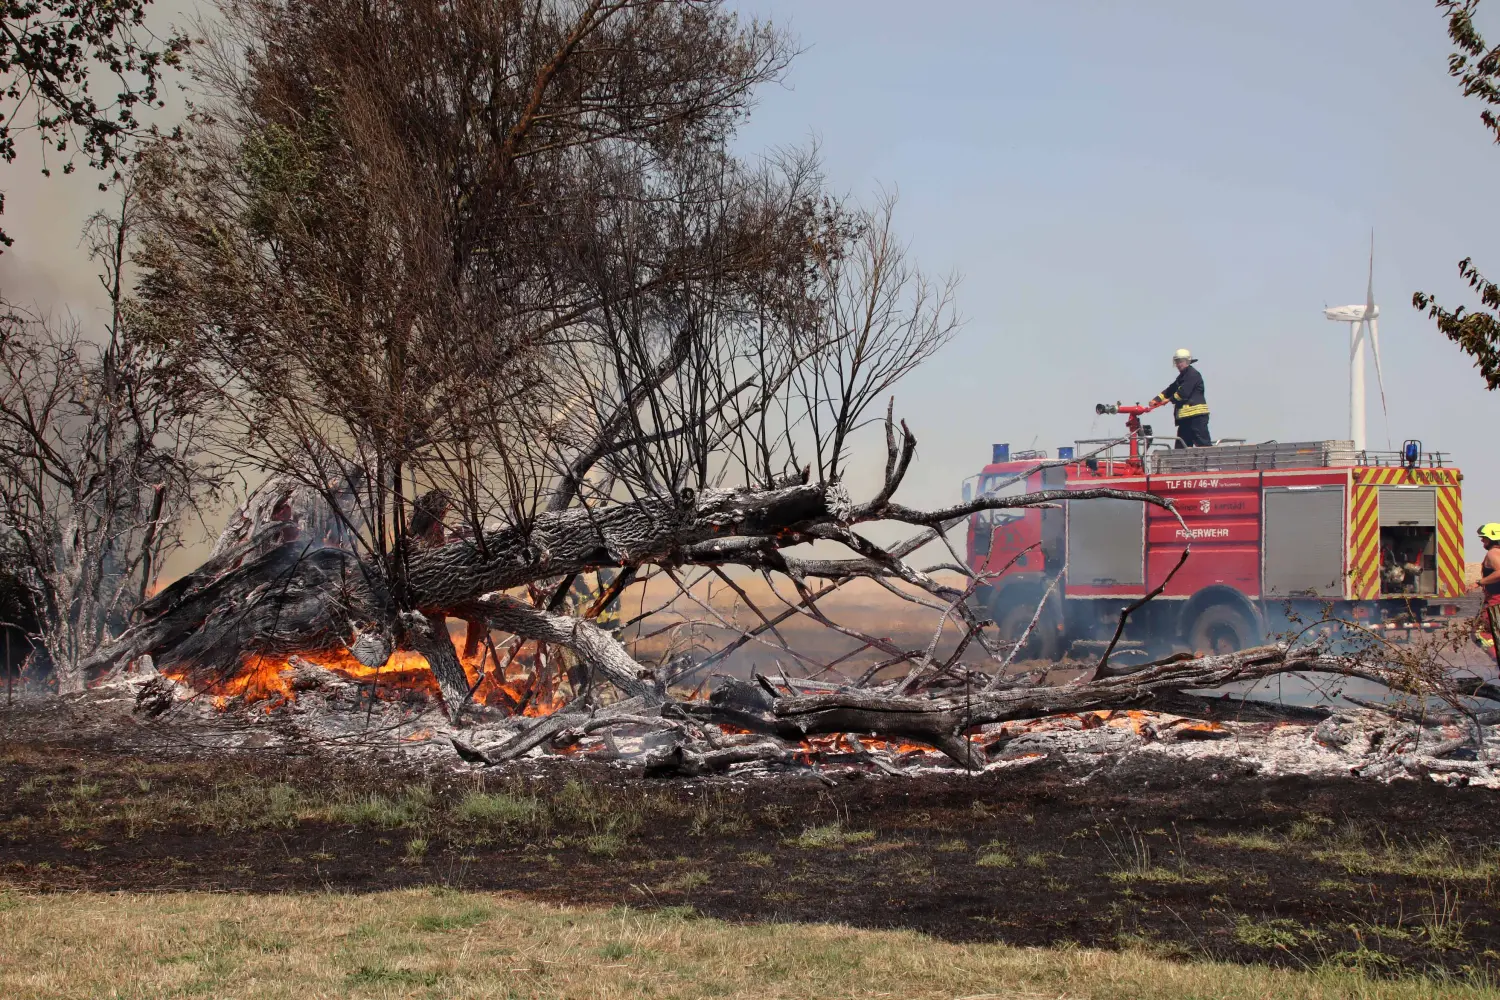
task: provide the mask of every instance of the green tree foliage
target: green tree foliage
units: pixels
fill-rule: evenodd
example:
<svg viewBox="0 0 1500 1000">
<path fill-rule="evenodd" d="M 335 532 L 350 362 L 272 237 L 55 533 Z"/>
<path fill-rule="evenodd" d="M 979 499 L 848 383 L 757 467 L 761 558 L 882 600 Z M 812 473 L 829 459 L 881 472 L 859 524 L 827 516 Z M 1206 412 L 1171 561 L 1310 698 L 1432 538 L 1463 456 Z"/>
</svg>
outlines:
<svg viewBox="0 0 1500 1000">
<path fill-rule="evenodd" d="M 1460 306 L 1450 309 L 1442 307 L 1430 293 L 1416 292 L 1412 303 L 1435 320 L 1440 331 L 1473 358 L 1489 389 L 1500 388 L 1500 286 L 1485 277 L 1467 256 L 1458 265 L 1460 275 L 1480 297 L 1480 307 L 1473 310 Z M 1438 0 L 1437 7 L 1446 13 L 1449 37 L 1457 49 L 1449 56 L 1449 74 L 1459 81 L 1464 96 L 1477 98 L 1483 105 L 1481 120 L 1500 143 L 1500 64 L 1500 47 L 1490 48 L 1476 28 L 1473 18 L 1481 0 Z"/>
<path fill-rule="evenodd" d="M 257 467 L 323 484 L 358 466 L 369 489 L 361 513 L 377 557 L 396 563 L 410 497 L 441 483 L 475 536 L 489 516 L 522 523 L 544 502 L 553 473 L 620 459 L 617 438 L 652 438 L 654 451 L 615 479 L 686 484 L 684 449 L 746 376 L 718 353 L 732 340 L 721 327 L 770 308 L 772 285 L 797 295 L 812 243 L 822 232 L 817 172 L 805 165 L 791 181 L 736 159 L 729 144 L 759 85 L 779 78 L 793 51 L 785 35 L 706 0 L 221 0 L 215 33 L 195 51 L 194 72 L 204 93 L 182 137 L 146 160 L 147 216 L 139 254 L 141 306 L 162 344 L 225 392 L 223 426 L 236 428 L 226 447 Z M 655 407 L 641 430 L 634 415 L 688 372 L 703 373 L 693 389 Z M 775 367 L 765 356 L 795 351 L 780 334 L 756 359 L 759 371 Z M 307 472 L 311 457 L 336 455 L 334 465 Z"/>
<path fill-rule="evenodd" d="M 159 90 L 165 69 L 177 66 L 189 40 L 178 32 L 161 39 L 144 26 L 150 0 L 0 0 L 0 161 L 13 162 L 17 155 L 16 135 L 34 131 L 46 151 L 62 155 L 62 172 L 72 172 L 80 156 L 90 167 L 113 171 L 130 156 L 130 143 L 143 129 L 138 113 L 142 107 L 160 106 Z M 96 82 L 113 77 L 115 95 L 101 100 L 96 91 Z M 0 244 L 9 245 L 14 241 L 0 230 Z M 0 192 L 0 213 L 5 204 Z"/>
</svg>

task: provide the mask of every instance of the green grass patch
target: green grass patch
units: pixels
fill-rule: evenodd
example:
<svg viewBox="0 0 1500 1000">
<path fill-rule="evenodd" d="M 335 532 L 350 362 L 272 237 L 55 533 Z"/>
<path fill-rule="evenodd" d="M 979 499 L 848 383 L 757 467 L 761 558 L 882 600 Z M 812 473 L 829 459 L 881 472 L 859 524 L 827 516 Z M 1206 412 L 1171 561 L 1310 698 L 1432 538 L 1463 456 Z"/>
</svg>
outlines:
<svg viewBox="0 0 1500 1000">
<path fill-rule="evenodd" d="M 315 816 L 336 824 L 391 829 L 417 826 L 429 820 L 433 812 L 433 797 L 430 789 L 424 786 L 417 785 L 407 787 L 391 798 L 378 792 L 338 799 L 324 806 L 316 812 Z"/>
<path fill-rule="evenodd" d="M 1152 866 L 1143 869 L 1122 870 L 1110 873 L 1109 877 L 1112 881 L 1124 883 L 1139 882 L 1162 884 L 1208 884 L 1225 880 L 1225 876 L 1219 873 L 1158 866 Z"/>
<path fill-rule="evenodd" d="M 1334 824 L 1332 820 L 1321 815 L 1309 813 L 1291 824 L 1286 835 L 1288 840 L 1306 842 L 1320 840 L 1324 838 L 1333 830 Z"/>
<path fill-rule="evenodd" d="M 1296 921 L 1284 918 L 1273 918 L 1257 920 L 1242 915 L 1236 919 L 1234 938 L 1241 943 L 1256 947 L 1286 950 L 1323 938 L 1324 934 L 1313 928 L 1308 928 Z"/>
<path fill-rule="evenodd" d="M 436 986 L 441 977 L 437 972 L 423 972 L 407 969 L 393 969 L 380 966 L 361 966 L 346 976 L 345 983 L 351 987 L 416 986 Z"/>
<path fill-rule="evenodd" d="M 689 891 L 702 887 L 711 881 L 710 876 L 706 872 L 694 870 L 666 879 L 657 886 L 658 891 L 672 892 Z"/>
<path fill-rule="evenodd" d="M 540 825 L 546 817 L 546 812 L 540 799 L 531 795 L 472 791 L 464 796 L 453 810 L 453 814 L 459 821 L 483 825 L 509 827 L 532 827 Z"/>
<path fill-rule="evenodd" d="M 82 800 L 98 799 L 103 787 L 98 782 L 86 782 L 80 781 L 71 788 L 68 793 L 71 798 Z"/>
<path fill-rule="evenodd" d="M 1425 942 L 1430 946 L 1442 950 L 1454 950 L 1465 947 L 1468 943 L 1465 936 L 1466 922 L 1460 911 L 1458 893 L 1444 886 L 1440 898 L 1434 890 L 1430 890 L 1431 907 L 1419 915 L 1419 922 Z"/>
<path fill-rule="evenodd" d="M 1482 851 L 1464 851 L 1457 848 L 1444 836 L 1420 841 L 1386 840 L 1377 845 L 1344 841 L 1312 852 L 1312 858 L 1339 866 L 1350 874 L 1366 875 L 1377 874 L 1395 875 L 1443 882 L 1486 881 L 1500 874 L 1500 853 L 1492 848 Z"/>
<path fill-rule="evenodd" d="M 167 825 L 183 813 L 195 825 L 229 833 L 244 829 L 290 828 L 304 818 L 314 803 L 297 788 L 285 783 L 264 784 L 245 782 L 215 786 L 212 794 L 200 803 L 175 802 L 170 795 L 147 795 L 132 802 L 138 812 L 132 815 L 131 822 L 140 827 Z"/>
<path fill-rule="evenodd" d="M 716 788 L 705 794 L 701 793 L 690 815 L 689 831 L 692 836 L 728 836 L 746 831 L 750 826 L 750 818 L 743 805 L 743 798 Z"/>
<path fill-rule="evenodd" d="M 1470 882 L 1500 877 L 1500 851 L 1492 847 L 1461 849 L 1445 837 L 1421 839 L 1394 839 L 1350 821 L 1338 826 L 1323 816 L 1308 815 L 1292 823 L 1284 835 L 1261 831 L 1197 838 L 1200 842 L 1212 845 L 1278 853 L 1293 853 L 1343 869 L 1349 875 L 1392 875 L 1441 882 Z"/>
<path fill-rule="evenodd" d="M 588 852 L 592 854 L 606 856 L 615 856 L 625 848 L 625 839 L 617 833 L 607 831 L 586 836 L 583 840 L 583 845 Z"/>
<path fill-rule="evenodd" d="M 1275 852 L 1287 849 L 1288 845 L 1282 840 L 1265 833 L 1231 833 L 1217 836 L 1199 836 L 1197 840 L 1210 845 L 1260 851 Z"/>
<path fill-rule="evenodd" d="M 796 846 L 805 849 L 838 849 L 857 844 L 869 843 L 875 839 L 875 832 L 866 830 L 860 831 L 848 830 L 838 823 L 805 828 L 799 836 L 790 842 Z"/>
<path fill-rule="evenodd" d="M 417 930 L 430 933 L 467 929 L 477 926 L 490 918 L 493 912 L 489 906 L 471 906 L 457 912 L 426 914 L 417 917 L 412 923 Z"/>
<path fill-rule="evenodd" d="M 1016 858 L 1007 851 L 1002 849 L 990 849 L 982 853 L 975 861 L 976 866 L 992 868 L 1011 868 L 1016 866 Z"/>
</svg>

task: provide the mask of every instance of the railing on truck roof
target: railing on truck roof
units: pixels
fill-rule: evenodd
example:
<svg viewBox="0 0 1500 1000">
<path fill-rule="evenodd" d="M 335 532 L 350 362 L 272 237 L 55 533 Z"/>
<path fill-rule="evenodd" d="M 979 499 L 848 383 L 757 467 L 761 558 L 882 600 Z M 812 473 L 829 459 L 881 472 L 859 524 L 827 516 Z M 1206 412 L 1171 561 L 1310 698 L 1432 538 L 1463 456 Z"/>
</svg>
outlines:
<svg viewBox="0 0 1500 1000">
<path fill-rule="evenodd" d="M 1205 448 L 1176 449 L 1158 440 L 1156 446 L 1145 455 L 1145 470 L 1150 474 L 1360 466 L 1401 467 L 1409 464 L 1404 453 L 1399 451 L 1355 450 L 1351 440 L 1296 442 L 1225 443 Z M 1095 457 L 1105 475 L 1124 474 L 1125 454 L 1110 447 Z M 1451 462 L 1446 452 L 1419 452 L 1415 466 L 1426 468 L 1444 468 Z M 1084 453 L 1111 443 L 1110 439 L 1077 441 L 1078 452 Z"/>
<path fill-rule="evenodd" d="M 1400 467 L 1407 464 L 1402 453 L 1393 451 L 1373 451 L 1367 450 L 1356 453 L 1356 461 L 1350 464 L 1361 466 Z M 1451 466 L 1451 459 L 1447 452 L 1421 452 L 1415 467 L 1428 468 L 1442 468 Z"/>
<path fill-rule="evenodd" d="M 1417 452 L 1415 463 L 1410 463 L 1402 452 L 1388 451 L 1356 450 L 1348 439 L 1307 442 L 1265 442 L 1250 444 L 1221 445 L 1201 448 L 1155 450 L 1147 455 L 1148 469 L 1153 473 L 1266 470 L 1329 467 L 1380 466 L 1398 467 L 1413 464 L 1419 467 L 1442 468 L 1448 463 L 1448 455 L 1440 452 Z"/>
</svg>

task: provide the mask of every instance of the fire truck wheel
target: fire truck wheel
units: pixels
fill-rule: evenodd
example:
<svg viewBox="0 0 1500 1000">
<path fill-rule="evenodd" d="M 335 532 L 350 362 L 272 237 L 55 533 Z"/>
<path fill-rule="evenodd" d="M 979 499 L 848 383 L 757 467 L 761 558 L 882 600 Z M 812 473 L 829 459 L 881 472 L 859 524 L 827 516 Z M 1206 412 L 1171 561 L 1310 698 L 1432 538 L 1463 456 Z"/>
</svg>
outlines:
<svg viewBox="0 0 1500 1000">
<path fill-rule="evenodd" d="M 1229 604 L 1212 604 L 1200 611 L 1188 631 L 1187 643 L 1194 652 L 1210 654 L 1221 654 L 1234 652 L 1254 645 L 1259 641 L 1253 619 L 1242 610 Z"/>
<path fill-rule="evenodd" d="M 1061 652 L 1061 642 L 1057 627 L 1055 614 L 1050 607 L 1043 614 L 1031 632 L 1024 647 L 1017 655 L 1016 660 L 1058 660 Z M 1009 602 L 996 616 L 998 629 L 1002 639 L 1013 642 L 1019 639 L 1030 623 L 1036 609 L 1035 598 L 1030 601 Z"/>
</svg>

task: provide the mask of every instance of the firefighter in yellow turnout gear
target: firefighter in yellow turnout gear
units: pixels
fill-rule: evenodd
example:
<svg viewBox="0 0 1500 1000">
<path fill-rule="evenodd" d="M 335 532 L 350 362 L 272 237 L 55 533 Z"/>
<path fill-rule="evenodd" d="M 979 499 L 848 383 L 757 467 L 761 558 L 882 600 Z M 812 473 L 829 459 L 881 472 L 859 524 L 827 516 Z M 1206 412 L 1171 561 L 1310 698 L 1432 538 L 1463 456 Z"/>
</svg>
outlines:
<svg viewBox="0 0 1500 1000">
<path fill-rule="evenodd" d="M 1500 522 L 1491 522 L 1480 527 L 1478 533 L 1486 551 L 1481 566 L 1479 585 L 1483 592 L 1484 602 L 1475 636 L 1480 645 L 1490 651 L 1500 663 L 1500 650 L 1496 649 L 1495 638 L 1500 632 Z"/>
<path fill-rule="evenodd" d="M 1152 402 L 1172 402 L 1174 409 L 1174 420 L 1177 426 L 1177 448 L 1203 447 L 1213 445 L 1209 429 L 1209 408 L 1206 402 L 1203 377 L 1192 365 L 1196 360 L 1188 349 L 1182 348 L 1174 352 L 1173 363 L 1178 372 L 1177 378 L 1155 398 Z"/>
</svg>

